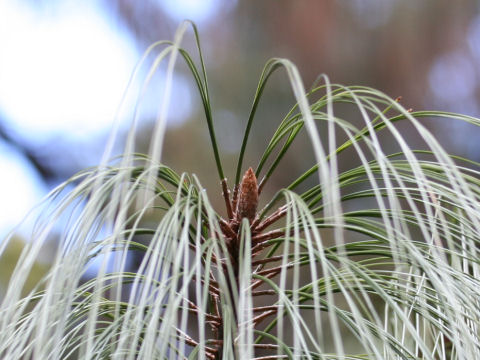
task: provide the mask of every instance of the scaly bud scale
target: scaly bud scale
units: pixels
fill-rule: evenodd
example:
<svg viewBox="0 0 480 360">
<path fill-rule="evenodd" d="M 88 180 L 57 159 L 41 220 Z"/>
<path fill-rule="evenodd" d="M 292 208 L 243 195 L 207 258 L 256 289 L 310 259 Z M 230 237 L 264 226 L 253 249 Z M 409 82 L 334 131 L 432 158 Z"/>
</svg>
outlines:
<svg viewBox="0 0 480 360">
<path fill-rule="evenodd" d="M 237 216 L 237 220 L 240 221 L 244 218 L 246 218 L 252 223 L 256 215 L 258 203 L 258 189 L 257 180 L 254 172 L 252 168 L 250 167 L 243 176 L 240 188 L 239 199 L 238 201 L 236 214 Z"/>
</svg>

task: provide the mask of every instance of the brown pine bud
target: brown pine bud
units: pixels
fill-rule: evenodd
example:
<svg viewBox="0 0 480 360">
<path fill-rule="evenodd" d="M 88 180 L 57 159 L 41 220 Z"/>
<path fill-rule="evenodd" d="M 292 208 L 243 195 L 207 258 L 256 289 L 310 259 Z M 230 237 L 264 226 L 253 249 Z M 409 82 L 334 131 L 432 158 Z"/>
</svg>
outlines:
<svg viewBox="0 0 480 360">
<path fill-rule="evenodd" d="M 240 221 L 244 218 L 246 218 L 252 223 L 256 215 L 257 208 L 258 204 L 258 189 L 257 180 L 254 172 L 251 166 L 244 175 L 241 183 L 239 196 L 237 208 L 237 220 Z"/>
</svg>

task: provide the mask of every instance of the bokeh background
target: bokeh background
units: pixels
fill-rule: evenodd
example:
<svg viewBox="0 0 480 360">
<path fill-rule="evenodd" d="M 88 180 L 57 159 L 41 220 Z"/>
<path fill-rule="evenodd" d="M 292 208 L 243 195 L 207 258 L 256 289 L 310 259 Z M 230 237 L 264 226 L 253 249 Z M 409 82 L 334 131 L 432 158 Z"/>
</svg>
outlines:
<svg viewBox="0 0 480 360">
<path fill-rule="evenodd" d="M 447 110 L 480 116 L 480 2 L 472 0 L 356 0 L 335 1 L 293 0 L 150 0 L 146 1 L 112 0 L 75 1 L 67 0 L 0 0 L 0 239 L 22 219 L 23 215 L 54 187 L 81 169 L 96 164 L 100 159 L 130 75 L 145 49 L 156 40 L 173 38 L 176 28 L 184 18 L 192 19 L 199 27 L 208 75 L 219 141 L 228 176 L 233 177 L 234 165 L 257 82 L 264 64 L 270 57 L 287 57 L 297 64 L 307 89 L 322 72 L 337 84 L 373 86 L 393 97 L 402 96 L 402 103 L 406 108 Z M 199 97 L 187 68 L 180 61 L 176 68 L 163 161 L 178 171 L 196 172 L 213 196 L 219 198 L 219 188 Z M 294 101 L 285 76 L 279 72 L 273 78 L 260 108 L 246 162 L 257 163 L 258 157 L 282 117 Z M 447 121 L 427 125 L 451 153 L 480 161 L 480 134 L 470 127 Z M 155 77 L 143 102 L 137 137 L 138 151 L 147 151 L 163 87 L 164 76 L 160 73 Z M 287 157 L 291 168 L 305 170 L 310 164 L 308 145 L 300 151 L 305 155 Z M 290 173 L 284 171 L 271 186 L 285 184 Z M 18 238 L 28 239 L 27 227 L 16 229 Z M 120 139 L 127 133 L 129 123 L 127 118 L 120 127 Z M 194 50 L 191 31 L 185 40 L 185 47 Z M 119 154 L 122 149 L 120 140 L 113 152 Z"/>
</svg>

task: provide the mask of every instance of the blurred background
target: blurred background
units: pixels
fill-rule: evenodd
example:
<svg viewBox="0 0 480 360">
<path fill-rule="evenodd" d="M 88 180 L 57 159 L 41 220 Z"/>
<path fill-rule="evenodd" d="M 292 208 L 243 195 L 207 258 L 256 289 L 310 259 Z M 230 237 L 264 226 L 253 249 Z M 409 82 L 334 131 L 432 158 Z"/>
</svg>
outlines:
<svg viewBox="0 0 480 360">
<path fill-rule="evenodd" d="M 136 1 L 122 0 L 71 1 L 67 0 L 0 0 L 0 225 L 0 237 L 4 236 L 51 189 L 81 169 L 99 162 L 130 75 L 146 48 L 156 40 L 173 39 L 174 32 L 183 19 L 192 19 L 199 27 L 209 81 L 219 141 L 228 176 L 232 178 L 243 131 L 259 77 L 265 62 L 272 57 L 287 57 L 297 64 L 307 89 L 322 72 L 337 84 L 373 86 L 393 97 L 402 96 L 402 103 L 406 108 L 447 110 L 480 116 L 480 2 L 472 0 L 373 0 L 315 1 L 163 0 Z M 209 191 L 219 198 L 219 188 L 199 97 L 187 68 L 180 60 L 176 67 L 163 162 L 177 170 L 197 173 Z M 285 75 L 279 72 L 273 77 L 261 106 L 245 164 L 254 166 L 277 125 L 294 102 Z M 451 153 L 480 161 L 480 135 L 470 127 L 446 121 L 428 126 Z M 160 73 L 155 78 L 143 102 L 137 138 L 139 151 L 147 151 L 163 86 L 163 77 Z M 307 153 L 304 158 L 290 157 L 297 174 L 312 164 Z M 185 40 L 185 46 L 194 51 L 191 30 Z M 284 186 L 289 174 L 284 172 L 275 181 Z M 128 120 L 120 126 L 120 139 L 128 130 Z M 28 238 L 28 232 L 18 228 L 18 237 Z M 113 151 L 118 155 L 122 150 L 120 141 Z"/>
</svg>

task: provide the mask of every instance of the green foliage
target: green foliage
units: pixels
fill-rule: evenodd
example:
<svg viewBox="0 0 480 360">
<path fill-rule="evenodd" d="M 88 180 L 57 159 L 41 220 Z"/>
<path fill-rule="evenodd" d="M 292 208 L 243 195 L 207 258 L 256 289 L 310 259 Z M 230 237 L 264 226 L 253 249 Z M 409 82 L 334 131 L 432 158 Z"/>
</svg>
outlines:
<svg viewBox="0 0 480 360">
<path fill-rule="evenodd" d="M 151 53 L 161 47 L 150 73 L 168 56 L 167 86 L 178 54 L 186 62 L 195 80 L 202 101 L 218 175 L 227 208 L 227 219 L 221 218 L 195 174 L 178 174 L 160 162 L 169 92 L 165 93 L 149 156 L 133 153 L 134 125 L 123 157 L 85 171 L 51 193 L 53 205 L 41 218 L 34 234 L 36 241 L 25 248 L 0 309 L 0 355 L 2 359 L 162 359 L 166 358 L 209 359 L 480 359 L 480 282 L 479 278 L 480 188 L 478 163 L 448 155 L 424 125 L 423 120 L 446 118 L 479 126 L 479 119 L 457 114 L 430 111 L 410 112 L 380 91 L 364 87 L 348 87 L 330 83 L 326 76 L 306 93 L 296 67 L 286 59 L 273 59 L 266 64 L 260 79 L 246 127 L 231 194 L 225 177 L 215 132 L 206 74 L 196 29 L 193 28 L 200 55 L 200 67 L 179 44 L 189 24 L 185 23 L 178 31 L 174 42 L 155 43 L 147 52 Z M 279 124 L 253 172 L 244 173 L 243 161 L 256 112 L 270 76 L 279 69 L 286 72 L 297 103 Z M 316 163 L 270 199 L 262 199 L 262 191 L 294 143 L 309 138 Z M 54 230 L 57 222 L 64 225 L 57 258 L 41 284 L 44 290 L 22 295 L 21 291 L 45 239 Z M 101 264 L 95 276 L 85 282 L 85 271 L 94 261 Z M 342 156 L 358 159 L 358 166 L 343 170 Z M 73 190 L 61 197 L 68 184 L 76 184 Z M 267 205 L 257 210 L 257 196 Z M 134 257 L 141 259 L 135 267 L 130 260 Z M 415 148 L 408 138 L 415 138 Z"/>
</svg>

